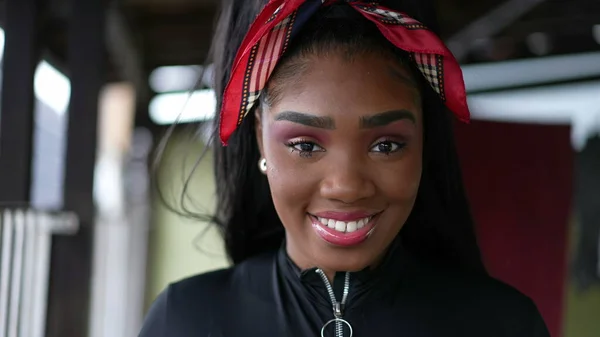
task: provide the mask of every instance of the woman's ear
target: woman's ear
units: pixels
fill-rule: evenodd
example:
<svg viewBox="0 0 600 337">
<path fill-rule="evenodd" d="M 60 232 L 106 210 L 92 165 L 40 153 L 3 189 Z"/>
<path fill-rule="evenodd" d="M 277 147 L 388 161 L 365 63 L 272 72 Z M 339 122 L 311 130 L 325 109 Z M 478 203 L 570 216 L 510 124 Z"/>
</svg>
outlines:
<svg viewBox="0 0 600 337">
<path fill-rule="evenodd" d="M 258 146 L 261 158 L 264 158 L 263 143 L 262 122 L 262 111 L 261 106 L 254 110 L 256 111 L 254 112 L 255 118 L 255 132 Z"/>
</svg>

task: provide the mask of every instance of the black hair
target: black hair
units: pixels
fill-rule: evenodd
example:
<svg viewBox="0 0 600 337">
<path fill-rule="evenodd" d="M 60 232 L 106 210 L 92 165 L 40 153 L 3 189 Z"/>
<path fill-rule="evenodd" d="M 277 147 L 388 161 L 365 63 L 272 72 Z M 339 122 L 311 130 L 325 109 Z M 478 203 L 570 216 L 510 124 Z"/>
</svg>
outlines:
<svg viewBox="0 0 600 337">
<path fill-rule="evenodd" d="M 485 273 L 476 238 L 474 226 L 462 181 L 457 153 L 455 148 L 451 114 L 431 88 L 420 78 L 424 117 L 423 173 L 415 205 L 410 216 L 399 235 L 404 247 L 418 257 L 468 271 Z M 213 222 L 221 229 L 225 242 L 226 251 L 232 263 L 239 263 L 255 255 L 279 248 L 284 240 L 284 229 L 274 207 L 267 180 L 257 167 L 260 158 L 255 131 L 255 118 L 252 110 L 231 137 L 227 146 L 223 147 L 218 140 L 213 141 L 214 161 L 217 195 L 216 213 Z M 318 10 L 294 40 L 275 72 L 279 73 L 288 61 L 303 54 L 340 47 L 347 53 L 374 51 L 388 52 L 393 50 L 372 23 L 356 14 L 348 5 L 340 4 Z M 221 106 L 223 92 L 229 78 L 235 54 L 251 23 L 265 3 L 265 0 L 226 0 L 223 5 L 212 50 L 215 67 L 214 87 L 217 98 L 217 107 Z M 403 11 L 438 33 L 432 1 L 423 0 L 385 1 L 387 7 Z M 404 62 L 411 61 L 401 53 L 396 53 L 398 60 Z M 420 77 L 412 64 L 413 73 Z M 217 133 L 218 119 L 214 125 Z"/>
</svg>

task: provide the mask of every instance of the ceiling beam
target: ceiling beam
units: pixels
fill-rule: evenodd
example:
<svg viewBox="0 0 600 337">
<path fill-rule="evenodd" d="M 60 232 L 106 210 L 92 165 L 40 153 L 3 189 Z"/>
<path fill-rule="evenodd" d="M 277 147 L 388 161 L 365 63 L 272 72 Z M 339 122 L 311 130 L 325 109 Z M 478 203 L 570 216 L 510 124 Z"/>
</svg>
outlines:
<svg viewBox="0 0 600 337">
<path fill-rule="evenodd" d="M 509 89 L 517 87 L 541 85 L 552 83 L 593 79 L 600 77 L 600 52 L 590 52 L 572 55 L 564 55 L 522 60 L 515 60 L 462 66 L 463 74 L 467 91 L 470 94 L 485 91 L 491 91 Z"/>
<path fill-rule="evenodd" d="M 488 13 L 482 16 L 448 39 L 448 46 L 458 60 L 462 60 L 467 56 L 475 41 L 485 38 L 488 38 L 498 33 L 513 23 L 545 0 L 508 0 L 492 10 Z"/>
<path fill-rule="evenodd" d="M 139 103 L 147 102 L 150 97 L 150 91 L 146 75 L 143 64 L 143 58 L 141 50 L 136 43 L 132 32 L 126 23 L 125 19 L 118 6 L 118 1 L 112 1 L 107 13 L 106 36 L 106 46 L 113 63 L 121 74 L 124 79 L 132 83 L 136 89 L 137 99 Z"/>
</svg>

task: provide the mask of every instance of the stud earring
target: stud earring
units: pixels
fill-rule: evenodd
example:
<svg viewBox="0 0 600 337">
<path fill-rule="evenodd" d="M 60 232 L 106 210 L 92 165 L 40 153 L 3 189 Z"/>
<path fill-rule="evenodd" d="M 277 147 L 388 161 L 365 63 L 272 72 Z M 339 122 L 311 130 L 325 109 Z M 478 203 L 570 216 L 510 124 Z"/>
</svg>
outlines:
<svg viewBox="0 0 600 337">
<path fill-rule="evenodd" d="M 266 173 L 267 169 L 267 162 L 265 158 L 261 158 L 263 159 L 260 159 L 258 165 L 261 172 Z"/>
</svg>

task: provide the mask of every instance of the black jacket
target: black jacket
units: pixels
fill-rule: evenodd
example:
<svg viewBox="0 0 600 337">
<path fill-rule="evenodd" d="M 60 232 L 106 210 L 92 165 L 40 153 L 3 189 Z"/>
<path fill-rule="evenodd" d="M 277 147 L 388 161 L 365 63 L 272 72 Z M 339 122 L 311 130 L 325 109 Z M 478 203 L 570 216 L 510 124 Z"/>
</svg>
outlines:
<svg viewBox="0 0 600 337">
<path fill-rule="evenodd" d="M 532 301 L 514 289 L 487 276 L 473 276 L 436 267 L 420 262 L 397 247 L 376 270 L 350 273 L 346 305 L 339 307 L 343 318 L 353 327 L 353 337 L 397 336 L 406 337 L 547 337 L 549 334 L 541 317 Z M 285 249 L 250 259 L 232 268 L 192 277 L 169 286 L 153 304 L 139 337 L 238 337 L 242 336 L 273 337 L 293 336 L 304 337 L 320 336 L 323 325 L 334 317 L 334 307 L 326 284 L 315 269 L 300 271 L 288 258 Z M 341 301 L 345 284 L 345 273 L 337 273 L 332 286 L 336 300 Z M 323 336 L 335 336 L 335 323 L 328 326 Z M 351 336 L 349 329 L 343 326 L 343 337 Z"/>
</svg>

